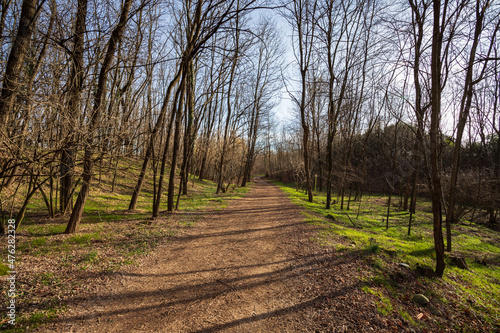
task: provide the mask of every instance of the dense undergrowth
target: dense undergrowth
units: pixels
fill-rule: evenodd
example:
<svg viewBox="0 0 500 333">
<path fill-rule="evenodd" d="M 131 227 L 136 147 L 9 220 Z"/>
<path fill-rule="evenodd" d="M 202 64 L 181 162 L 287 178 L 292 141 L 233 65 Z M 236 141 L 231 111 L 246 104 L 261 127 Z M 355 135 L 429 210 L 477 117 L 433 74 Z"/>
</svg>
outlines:
<svg viewBox="0 0 500 333">
<path fill-rule="evenodd" d="M 189 179 L 188 195 L 180 197 L 178 212 L 168 213 L 162 210 L 166 209 L 166 195 L 163 196 L 159 219 L 151 220 L 151 215 L 153 196 L 153 182 L 152 177 L 147 178 L 136 209 L 132 211 L 127 210 L 133 187 L 138 175 L 139 167 L 136 160 L 126 158 L 119 161 L 115 183 L 113 192 L 113 170 L 104 170 L 94 181 L 79 230 L 76 234 L 69 235 L 63 234 L 68 217 L 57 215 L 51 218 L 47 212 L 46 204 L 39 192 L 35 195 L 29 205 L 26 217 L 16 232 L 16 326 L 9 325 L 5 310 L 0 315 L 0 329 L 15 332 L 24 332 L 27 327 L 33 328 L 56 317 L 67 305 L 68 300 L 84 297 L 89 294 L 94 286 L 116 275 L 122 266 L 141 263 L 142 257 L 153 251 L 158 246 L 172 241 L 188 227 L 198 221 L 202 211 L 212 209 L 219 210 L 227 205 L 228 200 L 242 196 L 250 189 L 231 186 L 227 192 L 215 195 L 217 184 L 207 180 Z M 6 277 L 8 276 L 6 237 L 2 236 L 0 275 L 3 282 L 1 304 L 8 302 Z M 22 201 L 25 184 L 21 184 L 18 190 L 18 200 Z M 14 211 L 22 202 L 13 202 Z"/>
<path fill-rule="evenodd" d="M 306 194 L 302 191 L 297 191 L 294 186 L 275 182 L 291 199 L 295 203 L 305 208 L 304 214 L 307 222 L 319 226 L 316 241 L 325 246 L 335 247 L 338 251 L 355 251 L 364 250 L 370 254 L 368 258 L 373 268 L 372 275 L 359 278 L 370 284 L 364 286 L 363 290 L 376 296 L 378 300 L 376 305 L 379 313 L 389 316 L 398 316 L 411 323 L 416 328 L 428 329 L 426 322 L 433 327 L 440 327 L 445 330 L 450 328 L 457 331 L 497 331 L 500 327 L 500 235 L 494 231 L 467 221 L 453 225 L 452 239 L 453 251 L 447 255 L 447 265 L 443 279 L 428 277 L 417 274 L 422 268 L 433 267 L 435 256 L 432 233 L 432 222 L 431 203 L 423 199 L 419 199 L 409 235 L 408 230 L 409 213 L 391 206 L 387 229 L 387 197 L 379 195 L 364 195 L 360 201 L 350 201 L 350 209 L 341 210 L 339 204 L 333 204 L 330 210 L 325 209 L 326 197 L 325 193 L 316 193 L 312 203 L 308 202 Z M 423 314 L 410 314 L 406 306 L 411 300 L 413 293 L 421 293 L 428 297 L 437 308 L 422 308 Z M 453 265 L 451 257 L 460 257 L 465 259 L 469 269 L 463 269 Z M 407 274 L 401 274 L 401 268 L 409 265 Z"/>
</svg>

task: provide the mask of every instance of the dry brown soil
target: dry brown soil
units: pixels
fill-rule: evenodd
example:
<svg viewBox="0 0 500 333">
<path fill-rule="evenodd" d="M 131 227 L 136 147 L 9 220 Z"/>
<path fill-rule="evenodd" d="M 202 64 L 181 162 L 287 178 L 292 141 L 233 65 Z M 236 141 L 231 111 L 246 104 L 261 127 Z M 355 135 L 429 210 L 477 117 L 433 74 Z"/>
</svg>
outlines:
<svg viewBox="0 0 500 333">
<path fill-rule="evenodd" d="M 310 240 L 316 233 L 315 227 L 305 224 L 303 215 L 277 187 L 262 180 L 256 180 L 255 187 L 243 198 L 235 200 L 224 210 L 208 212 L 197 224 L 165 246 L 161 246 L 139 266 L 129 266 L 114 278 L 97 287 L 93 297 L 72 300 L 68 309 L 56 321 L 46 325 L 39 331 L 62 332 L 315 332 L 404 331 L 408 328 L 399 321 L 385 319 L 377 313 L 373 296 L 360 290 L 360 276 L 365 271 L 366 259 L 356 251 L 336 252 L 330 247 L 320 247 L 316 241 Z"/>
</svg>

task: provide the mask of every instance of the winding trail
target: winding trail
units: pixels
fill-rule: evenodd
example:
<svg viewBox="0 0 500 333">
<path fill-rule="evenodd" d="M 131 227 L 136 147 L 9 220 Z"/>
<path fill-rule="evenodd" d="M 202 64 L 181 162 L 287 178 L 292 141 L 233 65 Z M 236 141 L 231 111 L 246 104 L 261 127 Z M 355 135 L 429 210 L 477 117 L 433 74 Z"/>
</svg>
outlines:
<svg viewBox="0 0 500 333">
<path fill-rule="evenodd" d="M 56 327 L 67 332 L 285 332 L 304 331 L 297 310 L 308 301 L 295 291 L 296 278 L 301 275 L 300 255 L 294 255 L 297 234 L 304 228 L 303 218 L 298 207 L 292 204 L 282 191 L 270 183 L 257 179 L 254 188 L 243 198 L 235 200 L 224 210 L 210 212 L 193 227 L 169 244 L 161 247 L 141 265 L 127 268 L 119 278 L 97 290 L 98 297 L 84 300 L 75 308 L 62 315 Z"/>
</svg>

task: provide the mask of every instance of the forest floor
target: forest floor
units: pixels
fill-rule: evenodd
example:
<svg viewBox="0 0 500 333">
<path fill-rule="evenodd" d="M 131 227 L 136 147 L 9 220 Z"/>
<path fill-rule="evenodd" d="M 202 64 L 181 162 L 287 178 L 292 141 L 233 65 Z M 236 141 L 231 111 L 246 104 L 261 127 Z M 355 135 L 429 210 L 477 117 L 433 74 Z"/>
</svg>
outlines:
<svg viewBox="0 0 500 333">
<path fill-rule="evenodd" d="M 445 302 L 431 299 L 432 306 L 421 306 L 412 301 L 412 295 L 435 289 L 445 289 L 442 282 L 420 277 L 411 269 L 403 266 L 390 256 L 355 244 L 346 236 L 330 234 L 327 243 L 318 236 L 325 227 L 314 223 L 305 223 L 312 216 L 291 201 L 282 190 L 267 181 L 256 179 L 251 191 L 242 198 L 234 199 L 226 208 L 199 212 L 189 212 L 196 222 L 167 235 L 168 241 L 161 243 L 142 257 L 137 264 L 125 265 L 113 270 L 113 274 L 104 273 L 82 279 L 68 274 L 75 292 L 58 295 L 65 309 L 34 330 L 40 332 L 313 332 L 434 332 L 463 330 L 492 332 L 499 328 L 486 324 L 468 308 L 459 308 L 452 298 Z M 83 256 L 82 263 L 113 256 L 107 255 Z M 90 244 L 97 249 L 107 240 L 95 239 Z M 86 286 L 84 291 L 78 289 L 78 284 Z M 50 244 L 66 240 L 53 239 Z M 48 290 L 54 290 L 54 285 L 48 284 Z M 85 269 L 79 273 L 89 275 Z M 445 291 L 453 293 L 453 288 Z"/>
<path fill-rule="evenodd" d="M 373 296 L 361 290 L 359 276 L 368 267 L 363 254 L 355 252 L 349 254 L 333 253 L 331 248 L 323 248 L 311 240 L 315 227 L 305 224 L 299 207 L 293 204 L 279 188 L 265 181 L 257 180 L 253 189 L 243 198 L 235 200 L 224 210 L 210 212 L 194 226 L 166 245 L 160 246 L 139 266 L 127 266 L 116 277 L 96 286 L 91 296 L 84 298 L 75 298 L 68 303 L 68 309 L 52 322 L 41 327 L 38 331 L 71 332 L 249 332 L 380 331 L 400 331 L 402 322 L 385 318 L 376 311 Z"/>
</svg>

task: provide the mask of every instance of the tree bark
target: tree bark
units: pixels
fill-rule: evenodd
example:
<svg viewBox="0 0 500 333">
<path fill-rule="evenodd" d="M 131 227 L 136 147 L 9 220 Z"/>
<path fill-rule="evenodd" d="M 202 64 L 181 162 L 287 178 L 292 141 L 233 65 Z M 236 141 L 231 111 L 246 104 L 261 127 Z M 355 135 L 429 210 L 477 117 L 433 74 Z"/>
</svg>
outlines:
<svg viewBox="0 0 500 333">
<path fill-rule="evenodd" d="M 441 8 L 441 0 L 434 0 L 433 4 L 434 12 L 431 64 L 431 118 L 430 141 L 431 169 L 431 177 L 432 183 L 431 194 L 433 217 L 433 228 L 434 242 L 436 257 L 436 267 L 435 272 L 438 277 L 442 277 L 445 269 L 444 254 L 444 246 L 442 230 L 442 210 L 441 203 L 442 198 L 440 172 L 439 159 L 439 144 L 438 139 L 440 123 L 441 109 L 441 57 L 442 35 L 440 22 L 441 18 L 440 12 Z"/>
<path fill-rule="evenodd" d="M 189 172 L 189 161 L 190 161 L 194 145 L 194 136 L 193 123 L 195 115 L 194 116 L 194 111 L 195 75 L 193 63 L 193 59 L 190 60 L 187 66 L 188 68 L 188 73 L 186 87 L 186 104 L 187 102 L 186 108 L 187 124 L 186 129 L 184 135 L 184 142 L 183 159 L 181 171 L 182 193 L 183 195 L 187 195 L 187 187 Z M 179 198 L 181 193 L 179 192 Z"/>
<path fill-rule="evenodd" d="M 99 75 L 89 127 L 88 138 L 85 145 L 84 162 L 84 169 L 82 178 L 83 182 L 81 189 L 66 228 L 65 233 L 73 233 L 77 231 L 80 222 L 83 214 L 84 207 L 90 191 L 91 182 L 93 177 L 94 159 L 94 132 L 97 128 L 97 125 L 101 115 L 103 106 L 103 101 L 105 97 L 107 77 L 108 72 L 112 62 L 117 45 L 121 38 L 126 24 L 128 20 L 128 16 L 133 0 L 125 0 L 121 12 L 119 23 L 112 32 L 108 45 L 105 57 L 100 70 Z"/>
<path fill-rule="evenodd" d="M 219 173 L 217 189 L 216 190 L 216 194 L 219 194 L 221 190 L 224 190 L 224 164 L 225 156 L 227 148 L 227 143 L 232 112 L 231 97 L 233 81 L 238 60 L 240 51 L 239 46 L 239 38 L 240 34 L 239 25 L 239 15 L 236 19 L 235 34 L 235 46 L 234 55 L 233 55 L 229 82 L 227 98 L 227 113 L 225 126 L 224 131 L 223 144 L 221 156 L 219 163 Z M 239 8 L 239 1 L 238 6 Z"/>
<path fill-rule="evenodd" d="M 60 210 L 63 214 L 70 203 L 72 191 L 76 153 L 75 147 L 76 143 L 75 131 L 76 125 L 76 121 L 81 101 L 81 95 L 84 79 L 84 50 L 86 26 L 86 20 L 88 0 L 78 0 L 78 4 L 75 24 L 74 47 L 72 54 L 72 66 L 69 79 L 68 100 L 66 118 L 63 124 L 64 128 L 63 131 L 67 136 L 66 141 L 61 151 L 60 168 Z"/>
<path fill-rule="evenodd" d="M 175 126 L 172 156 L 170 168 L 170 172 L 168 188 L 167 199 L 167 211 L 172 212 L 174 208 L 175 175 L 180 144 L 180 132 L 182 124 L 182 117 L 183 107 L 185 103 L 184 99 L 185 97 L 185 87 L 186 73 L 184 70 L 183 78 L 181 82 L 180 90 L 180 94 L 178 102 L 177 107 L 175 118 Z"/>
<path fill-rule="evenodd" d="M 0 137 L 1 141 L 4 145 L 8 145 L 8 139 L 9 135 L 8 130 L 9 117 L 16 97 L 19 91 L 19 79 L 21 75 L 21 67 L 24 61 L 25 56 L 28 52 L 28 48 L 32 34 L 34 30 L 37 12 L 37 0 L 24 0 L 22 4 L 21 13 L 17 34 L 10 52 L 7 63 L 4 76 L 0 99 Z"/>
<path fill-rule="evenodd" d="M 315 24 L 310 16 L 316 9 L 316 1 L 314 2 L 312 11 L 309 11 L 308 4 L 301 1 L 294 1 L 294 12 L 298 37 L 299 59 L 299 63 L 301 79 L 301 96 L 299 104 L 302 132 L 303 157 L 306 180 L 306 189 L 308 196 L 308 201 L 313 203 L 313 197 L 311 180 L 309 154 L 309 134 L 310 130 L 306 118 L 306 105 L 307 83 L 307 73 L 309 68 L 312 52 L 312 39 L 314 35 L 314 30 Z M 311 31 L 307 30 L 308 27 Z"/>
<path fill-rule="evenodd" d="M 168 126 L 166 142 L 165 142 L 163 150 L 163 154 L 160 169 L 160 179 L 159 177 L 157 188 L 154 194 L 153 207 L 152 218 L 155 218 L 159 216 L 159 210 L 163 188 L 163 183 L 165 171 L 166 163 L 168 155 L 168 150 L 170 145 L 170 141 L 172 129 L 175 119 L 176 113 L 176 105 L 180 92 L 181 87 L 179 87 L 175 95 L 174 101 L 174 105 Z"/>
<path fill-rule="evenodd" d="M 475 80 L 473 80 L 473 71 L 475 63 L 475 58 L 480 38 L 481 33 L 484 27 L 483 23 L 487 6 L 486 2 L 482 8 L 480 2 L 476 0 L 476 15 L 474 35 L 468 61 L 467 71 L 460 108 L 459 116 L 458 120 L 456 137 L 453 150 L 452 167 L 448 192 L 448 205 L 446 217 L 446 223 L 447 251 L 451 253 L 452 247 L 451 226 L 455 221 L 456 186 L 459 169 L 461 145 L 464 130 L 468 119 L 474 92 L 474 85 L 478 83 L 481 79 L 482 74 Z M 483 64 L 485 69 L 488 63 L 486 60 Z M 495 28 L 495 35 L 497 30 Z M 492 43 L 494 38 L 493 36 Z"/>
</svg>

